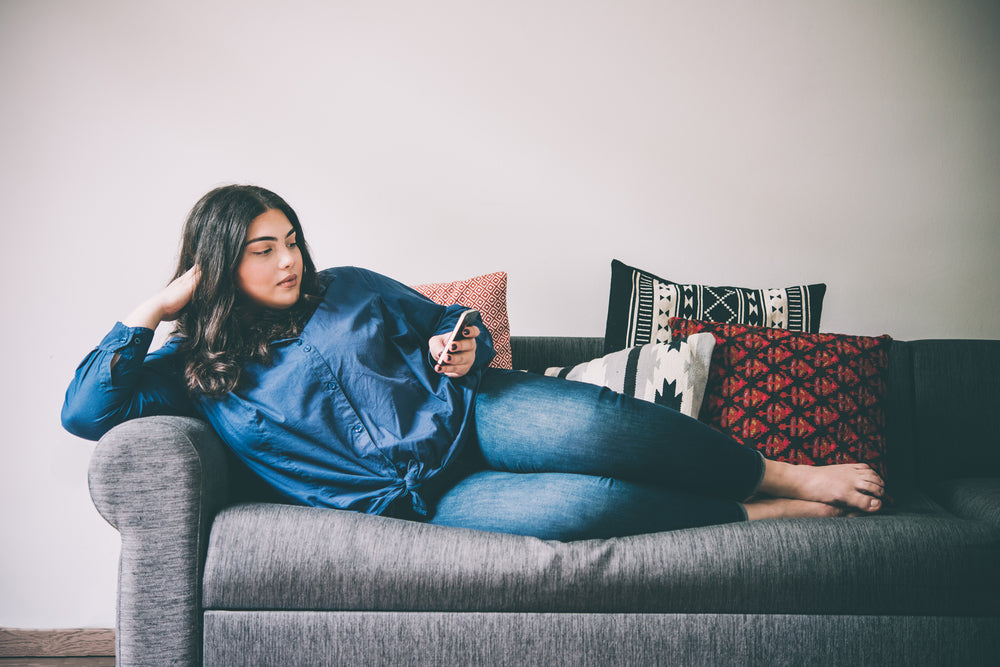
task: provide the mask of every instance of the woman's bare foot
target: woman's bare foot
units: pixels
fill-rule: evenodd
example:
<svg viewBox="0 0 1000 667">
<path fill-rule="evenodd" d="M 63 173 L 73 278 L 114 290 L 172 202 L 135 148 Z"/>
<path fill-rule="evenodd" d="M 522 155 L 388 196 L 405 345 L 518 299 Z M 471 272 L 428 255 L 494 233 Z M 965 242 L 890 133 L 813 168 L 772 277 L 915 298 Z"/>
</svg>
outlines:
<svg viewBox="0 0 1000 667">
<path fill-rule="evenodd" d="M 766 459 L 764 477 L 758 491 L 773 497 L 809 501 L 862 512 L 875 512 L 882 508 L 881 498 L 884 492 L 884 482 L 867 464 L 844 464 L 825 466 L 796 465 Z"/>
<path fill-rule="evenodd" d="M 847 511 L 826 503 L 784 498 L 755 498 L 743 504 L 747 513 L 747 517 L 750 521 L 775 518 L 836 517 L 848 515 Z"/>
</svg>

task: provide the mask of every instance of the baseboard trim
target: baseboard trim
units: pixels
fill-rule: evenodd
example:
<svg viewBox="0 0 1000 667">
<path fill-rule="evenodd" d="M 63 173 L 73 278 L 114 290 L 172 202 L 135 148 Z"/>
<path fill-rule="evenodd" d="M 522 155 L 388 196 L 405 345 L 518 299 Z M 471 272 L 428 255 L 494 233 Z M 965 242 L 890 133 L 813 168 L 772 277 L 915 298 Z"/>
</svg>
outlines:
<svg viewBox="0 0 1000 667">
<path fill-rule="evenodd" d="M 51 657 L 106 657 L 115 655 L 115 631 L 111 629 L 59 629 L 49 630 L 0 628 L 0 657 L 30 658 Z"/>
</svg>

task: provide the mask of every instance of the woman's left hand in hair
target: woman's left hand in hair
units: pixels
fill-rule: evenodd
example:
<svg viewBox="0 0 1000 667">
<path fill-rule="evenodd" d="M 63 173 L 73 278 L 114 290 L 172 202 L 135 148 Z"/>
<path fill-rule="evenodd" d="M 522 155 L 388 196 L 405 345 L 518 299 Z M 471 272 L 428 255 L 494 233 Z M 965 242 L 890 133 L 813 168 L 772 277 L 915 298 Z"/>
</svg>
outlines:
<svg viewBox="0 0 1000 667">
<path fill-rule="evenodd" d="M 481 331 L 474 324 L 466 328 L 467 333 L 464 339 L 454 341 L 448 351 L 443 363 L 435 365 L 434 370 L 449 377 L 462 377 L 470 371 L 475 360 L 476 352 L 476 339 Z M 433 336 L 429 341 L 429 350 L 433 359 L 438 359 L 444 349 L 450 334 L 446 333 Z"/>
</svg>

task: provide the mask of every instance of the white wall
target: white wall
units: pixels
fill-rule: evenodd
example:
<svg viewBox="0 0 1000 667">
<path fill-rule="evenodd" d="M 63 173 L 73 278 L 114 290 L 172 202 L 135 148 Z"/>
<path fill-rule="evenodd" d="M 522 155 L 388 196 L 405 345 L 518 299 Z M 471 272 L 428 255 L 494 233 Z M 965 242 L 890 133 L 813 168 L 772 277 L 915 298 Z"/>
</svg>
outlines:
<svg viewBox="0 0 1000 667">
<path fill-rule="evenodd" d="M 201 194 L 220 183 L 253 182 L 275 189 L 297 207 L 320 265 L 359 264 L 411 282 L 451 280 L 502 269 L 510 273 L 510 310 L 513 333 L 603 335 L 610 260 L 616 257 L 674 280 L 758 286 L 827 282 L 824 330 L 909 337 L 1000 338 L 996 291 L 1000 242 L 1000 11 L 995 3 L 886 0 L 642 1 L 553 0 L 313 2 L 0 0 L 0 196 L 3 231 L 3 463 L 0 472 L 0 627 L 113 626 L 117 536 L 93 510 L 85 484 L 90 445 L 65 434 L 57 422 L 62 393 L 77 362 L 116 320 L 170 277 L 184 214 Z"/>
</svg>

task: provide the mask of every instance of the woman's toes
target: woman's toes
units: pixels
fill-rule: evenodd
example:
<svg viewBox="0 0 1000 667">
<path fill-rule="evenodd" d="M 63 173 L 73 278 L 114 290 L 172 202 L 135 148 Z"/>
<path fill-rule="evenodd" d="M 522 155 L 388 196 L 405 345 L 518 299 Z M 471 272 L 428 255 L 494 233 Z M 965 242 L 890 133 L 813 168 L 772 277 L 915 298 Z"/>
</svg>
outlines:
<svg viewBox="0 0 1000 667">
<path fill-rule="evenodd" d="M 884 493 L 884 489 L 882 485 L 872 482 L 863 482 L 858 485 L 858 490 L 875 497 L 881 497 Z"/>
<path fill-rule="evenodd" d="M 863 512 L 871 513 L 876 512 L 882 508 L 882 501 L 876 497 L 862 493 L 854 494 L 854 495 L 844 503 L 851 508 L 860 510 Z"/>
</svg>

